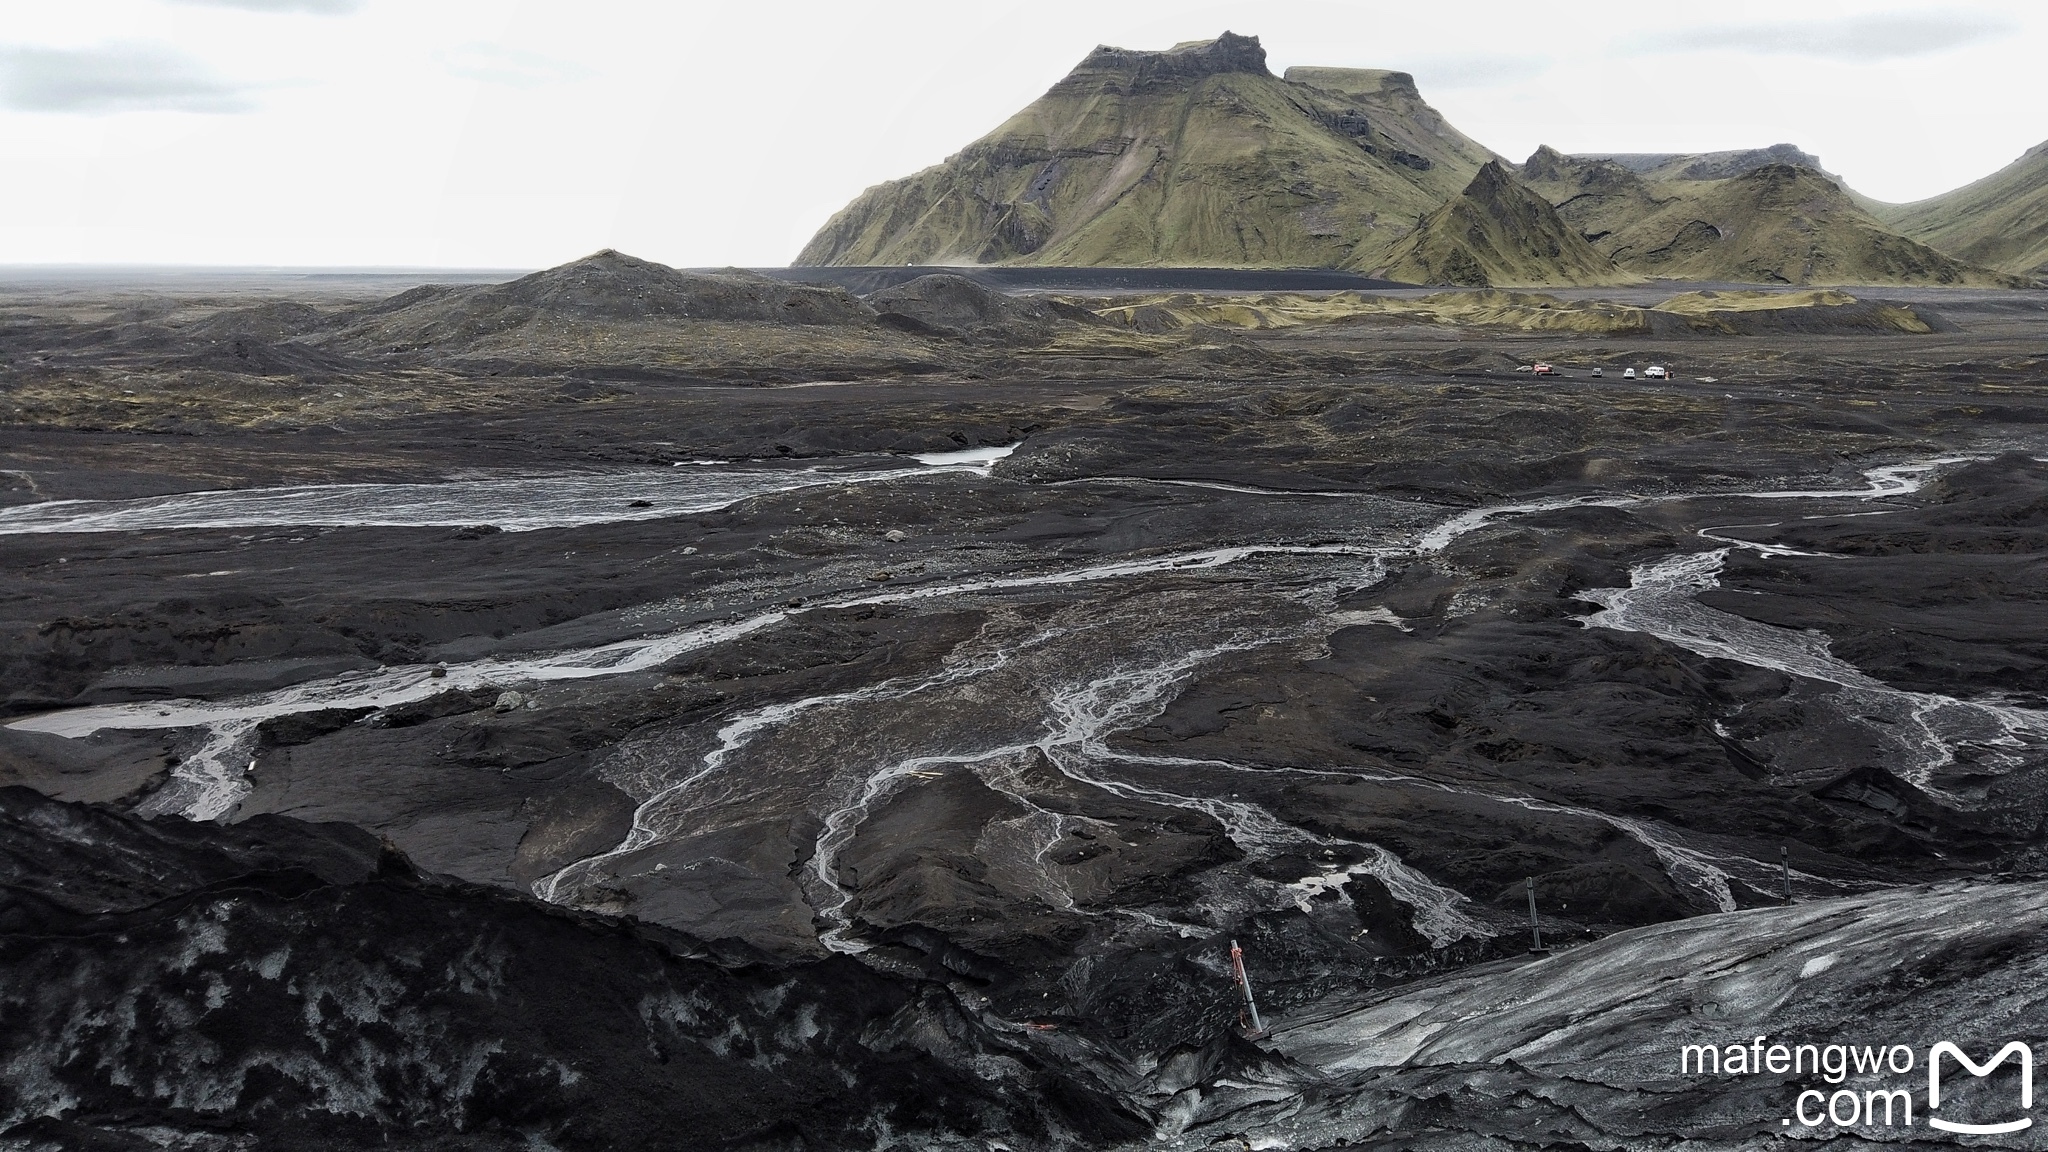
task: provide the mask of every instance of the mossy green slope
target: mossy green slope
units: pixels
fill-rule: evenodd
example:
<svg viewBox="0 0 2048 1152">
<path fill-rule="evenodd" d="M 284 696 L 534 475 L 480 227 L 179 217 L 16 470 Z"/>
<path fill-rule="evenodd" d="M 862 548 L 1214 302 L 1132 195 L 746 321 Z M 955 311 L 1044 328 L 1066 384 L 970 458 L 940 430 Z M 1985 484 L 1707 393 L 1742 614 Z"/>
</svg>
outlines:
<svg viewBox="0 0 2048 1152">
<path fill-rule="evenodd" d="M 1879 206 L 1878 217 L 1906 235 L 1959 258 L 2016 275 L 2048 279 L 2048 142 L 2043 142 L 1995 174 L 1943 195 L 1909 204 Z"/>
<path fill-rule="evenodd" d="M 1613 285 L 1640 281 L 1594 249 L 1545 199 L 1516 180 L 1498 163 L 1488 162 L 1461 193 L 1428 215 L 1377 273 L 1391 279 L 1431 285 L 1492 286 Z"/>
<path fill-rule="evenodd" d="M 1523 167 L 1524 178 L 1600 251 L 1623 269 L 1644 275 L 1677 279 L 1796 284 L 2008 285 L 2012 278 L 1937 250 L 1897 232 L 1867 212 L 1837 181 L 1808 166 L 1768 163 L 1726 178 L 1650 180 L 1607 159 L 1570 157 L 1542 147 Z"/>
<path fill-rule="evenodd" d="M 833 217 L 799 255 L 797 264 L 1028 264 L 1066 266 L 1377 266 L 1414 221 L 1458 192 L 1493 155 L 1443 122 L 1403 73 L 1334 69 L 1291 70 L 1287 79 L 1271 75 L 1257 38 L 1225 35 L 1157 53 L 1099 48 L 1041 98 L 939 166 L 869 189 Z"/>
</svg>

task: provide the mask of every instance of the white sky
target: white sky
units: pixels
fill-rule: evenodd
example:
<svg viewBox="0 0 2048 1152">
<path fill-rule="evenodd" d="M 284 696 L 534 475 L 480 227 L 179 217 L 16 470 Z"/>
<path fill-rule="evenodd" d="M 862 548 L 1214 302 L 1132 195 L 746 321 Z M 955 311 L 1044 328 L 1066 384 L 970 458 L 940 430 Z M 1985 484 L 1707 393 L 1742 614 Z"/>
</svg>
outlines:
<svg viewBox="0 0 2048 1152">
<path fill-rule="evenodd" d="M 826 217 L 863 188 L 939 161 L 1040 94 L 1097 43 L 1152 49 L 1229 30 L 1261 36 L 1276 74 L 1293 63 L 1398 68 L 1416 73 L 1425 97 L 1470 136 L 1516 160 L 1544 142 L 1568 151 L 1694 151 L 1795 142 L 1866 194 L 1898 202 L 1932 195 L 1992 172 L 2048 136 L 2039 67 L 2048 50 L 2048 5 L 2000 0 L 1964 4 L 1625 0 L 1256 0 L 1033 0 L 1029 3 L 575 0 L 0 0 L 0 264 L 65 262 L 542 267 L 609 246 L 678 266 L 785 264 Z"/>
</svg>

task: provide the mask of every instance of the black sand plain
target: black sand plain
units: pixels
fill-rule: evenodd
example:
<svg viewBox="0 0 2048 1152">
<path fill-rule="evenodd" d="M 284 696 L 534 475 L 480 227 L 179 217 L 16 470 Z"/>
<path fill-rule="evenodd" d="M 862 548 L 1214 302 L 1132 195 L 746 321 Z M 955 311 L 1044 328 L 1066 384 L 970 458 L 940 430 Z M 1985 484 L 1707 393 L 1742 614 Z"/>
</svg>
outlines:
<svg viewBox="0 0 2048 1152">
<path fill-rule="evenodd" d="M 2031 900 L 2042 859 L 2048 700 L 2048 297 L 2018 290 L 1870 291 L 1935 320 L 1919 335 L 1798 316 L 1777 333 L 1630 335 L 1397 322 L 1136 332 L 1097 317 L 1102 300 L 915 282 L 874 295 L 598 258 L 504 285 L 388 292 L 390 284 L 15 284 L 0 311 L 0 850 L 9 862 L 0 917 L 1 1119 L 18 1147 L 58 1147 L 868 1147 L 888 1132 L 921 1146 L 1243 1145 L 1332 1082 L 1307 1056 L 1243 1039 L 1224 954 L 1242 942 L 1266 1012 L 1284 1025 L 1526 958 L 1526 883 L 1534 878 L 1545 938 L 1560 950 L 1777 907 L 1916 889 L 1990 884 Z M 623 499 L 571 526 L 258 524 L 26 532 L 21 516 L 47 501 L 128 501 L 223 489 L 681 475 L 692 468 L 793 485 L 684 514 Z M 1496 1066 L 1423 1087 L 1387 1082 L 1375 1115 L 1331 1118 L 1298 1146 L 1527 1147 L 1552 1137 L 1488 1129 Z M 251 708 L 216 820 L 181 819 L 180 778 L 222 728 L 109 726 L 85 736 L 36 730 L 36 717 L 170 700 Z M 1752 1129 L 1642 1103 L 1629 1138 L 1705 1146 Z M 276 704 L 297 685 L 410 676 L 400 703 Z M 1977 966 L 1926 967 L 1935 986 L 2003 988 L 2025 965 L 1963 933 Z M 606 674 L 532 673 L 537 660 L 685 637 Z M 1866 1013 L 1922 1021 L 1905 988 L 1873 991 Z M 1625 1134 L 1579 1115 L 1575 1146 L 1609 1146 Z M 949 465 L 911 455 L 1005 448 Z M 1466 1100 L 1419 1114 L 1390 1100 Z M 1654 362 L 1675 380 L 1619 379 Z"/>
</svg>

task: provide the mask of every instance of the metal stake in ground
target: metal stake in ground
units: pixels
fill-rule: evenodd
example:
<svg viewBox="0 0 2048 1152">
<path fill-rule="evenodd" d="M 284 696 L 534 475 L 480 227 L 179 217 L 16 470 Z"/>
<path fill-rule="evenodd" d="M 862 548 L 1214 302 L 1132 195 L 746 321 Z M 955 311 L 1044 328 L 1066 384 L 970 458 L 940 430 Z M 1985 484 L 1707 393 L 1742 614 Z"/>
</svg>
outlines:
<svg viewBox="0 0 2048 1152">
<path fill-rule="evenodd" d="M 1536 954 L 1548 953 L 1542 942 L 1535 895 L 1533 877 L 1528 877 L 1526 881 L 1529 912 L 1532 935 L 1531 953 Z"/>
<path fill-rule="evenodd" d="M 1266 1033 L 1243 962 L 1243 954 L 1238 942 L 1232 939 L 1230 953 L 1233 980 L 1242 994 L 1244 1009 L 1240 1019 L 1247 1038 L 1256 1039 L 1263 1037 Z"/>
<path fill-rule="evenodd" d="M 1793 902 L 1789 864 L 1789 849 L 1787 845 L 1781 844 L 1781 864 L 1783 871 L 1783 892 L 1782 903 L 1788 905 Z"/>
</svg>

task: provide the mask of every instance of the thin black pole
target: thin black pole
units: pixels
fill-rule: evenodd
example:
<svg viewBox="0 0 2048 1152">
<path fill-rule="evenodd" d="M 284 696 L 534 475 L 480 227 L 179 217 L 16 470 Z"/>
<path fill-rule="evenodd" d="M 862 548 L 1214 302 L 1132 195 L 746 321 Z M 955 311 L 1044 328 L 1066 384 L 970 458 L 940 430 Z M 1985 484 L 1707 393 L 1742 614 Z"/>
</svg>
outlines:
<svg viewBox="0 0 2048 1152">
<path fill-rule="evenodd" d="M 1783 872 L 1783 892 L 1782 903 L 1789 905 L 1793 902 L 1789 861 L 1789 849 L 1787 845 L 1781 844 L 1781 865 Z"/>
<path fill-rule="evenodd" d="M 1528 903 L 1532 936 L 1532 945 L 1531 952 L 1539 954 L 1545 952 L 1541 939 L 1534 887 L 1533 876 L 1526 879 Z"/>
</svg>

